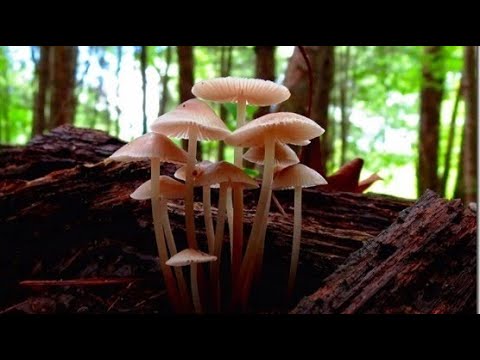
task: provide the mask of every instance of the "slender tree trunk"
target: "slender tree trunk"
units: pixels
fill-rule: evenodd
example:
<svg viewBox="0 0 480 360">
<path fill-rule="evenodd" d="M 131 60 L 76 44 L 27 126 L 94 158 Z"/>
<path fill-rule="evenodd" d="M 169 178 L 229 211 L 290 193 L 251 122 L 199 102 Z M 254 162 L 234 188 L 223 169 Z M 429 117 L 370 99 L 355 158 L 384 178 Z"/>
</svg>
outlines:
<svg viewBox="0 0 480 360">
<path fill-rule="evenodd" d="M 220 77 L 226 77 L 230 75 L 232 63 L 233 46 L 221 46 L 220 70 Z M 223 161 L 224 159 L 225 144 L 222 140 L 218 144 L 217 161 Z M 224 104 L 220 104 L 220 118 L 225 122 L 227 122 L 227 118 L 228 114 L 227 110 Z"/>
<path fill-rule="evenodd" d="M 145 46 L 141 46 L 140 53 L 140 62 L 142 81 L 142 91 L 143 95 L 142 102 L 143 122 L 142 133 L 144 134 L 148 132 L 147 125 L 146 102 L 146 98 L 147 94 L 146 85 L 147 80 L 146 79 L 147 55 L 147 47 Z"/>
<path fill-rule="evenodd" d="M 179 91 L 180 103 L 184 102 L 194 97 L 191 91 L 194 84 L 194 65 L 193 46 L 177 46 L 177 54 L 179 69 Z M 202 159 L 201 143 L 197 141 L 197 159 L 200 160 Z M 188 141 L 182 139 L 182 146 L 185 151 L 189 150 L 188 149 Z"/>
<path fill-rule="evenodd" d="M 276 75 L 276 71 L 275 56 L 276 46 L 255 46 L 256 62 L 256 78 L 273 81 L 275 81 Z M 254 113 L 254 118 L 256 118 L 268 114 L 270 109 L 269 107 L 261 107 Z"/>
<path fill-rule="evenodd" d="M 465 105 L 465 112 L 466 116 L 465 123 L 465 136 L 463 165 L 464 169 L 465 202 L 477 202 L 477 180 L 478 160 L 477 147 L 478 141 L 477 137 L 478 121 L 478 114 L 477 99 L 478 93 L 477 82 L 478 78 L 477 67 L 478 54 L 475 46 L 466 46 L 464 51 L 465 57 L 464 64 L 465 84 L 464 82 Z"/>
<path fill-rule="evenodd" d="M 340 63 L 341 70 L 340 68 L 341 77 L 339 89 L 340 91 L 339 101 L 340 99 L 341 121 L 341 145 L 340 166 L 346 163 L 347 140 L 349 128 L 349 110 L 347 109 L 349 102 L 348 94 L 349 84 L 350 79 L 349 78 L 350 54 L 350 46 L 347 46 L 345 52 L 342 56 Z"/>
<path fill-rule="evenodd" d="M 115 132 L 116 137 L 118 137 L 120 133 L 120 118 L 121 114 L 120 101 L 120 81 L 119 77 L 121 68 L 121 64 L 123 52 L 123 50 L 122 46 L 117 46 L 117 58 L 116 77 L 117 81 L 116 92 L 116 105 L 115 107 L 116 111 Z"/>
<path fill-rule="evenodd" d="M 73 46 L 55 46 L 51 48 L 53 62 L 52 87 L 52 91 L 50 107 L 50 116 L 49 127 L 52 128 L 66 124 L 73 124 L 75 109 L 75 82 L 77 55 L 77 47 Z"/>
<path fill-rule="evenodd" d="M 456 121 L 458 109 L 459 104 L 462 91 L 462 78 L 460 80 L 456 94 L 451 120 L 449 126 L 449 130 L 447 143 L 444 164 L 444 170 L 442 178 L 440 192 L 441 196 L 445 197 L 450 168 L 451 158 L 452 151 L 455 134 Z"/>
<path fill-rule="evenodd" d="M 162 86 L 162 91 L 160 99 L 159 107 L 159 111 L 158 115 L 160 116 L 166 112 L 166 108 L 169 96 L 168 86 L 169 78 L 169 74 L 168 74 L 170 67 L 171 63 L 172 53 L 171 46 L 167 46 L 165 58 L 166 64 L 165 73 L 163 74 L 161 82 Z"/>
<path fill-rule="evenodd" d="M 38 60 L 37 73 L 38 82 L 37 89 L 35 93 L 33 117 L 32 137 L 36 135 L 42 134 L 46 127 L 45 106 L 47 102 L 47 98 L 50 82 L 50 66 L 51 46 L 40 46 L 40 59 Z"/>
<path fill-rule="evenodd" d="M 419 197 L 427 188 L 437 192 L 439 189 L 439 184 L 437 171 L 440 115 L 443 93 L 444 79 L 443 58 L 442 54 L 443 50 L 441 46 L 426 46 L 424 52 L 424 60 L 422 72 L 421 106 L 420 115 L 419 148 L 419 159 L 417 176 L 418 180 L 417 192 Z"/>
</svg>

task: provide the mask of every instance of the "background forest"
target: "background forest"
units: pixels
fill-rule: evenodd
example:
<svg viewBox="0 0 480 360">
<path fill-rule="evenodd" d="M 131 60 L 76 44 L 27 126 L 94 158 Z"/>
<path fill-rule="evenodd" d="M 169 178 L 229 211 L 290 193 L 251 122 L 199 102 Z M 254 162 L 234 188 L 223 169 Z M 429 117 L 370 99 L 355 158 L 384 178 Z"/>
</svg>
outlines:
<svg viewBox="0 0 480 360">
<path fill-rule="evenodd" d="M 0 51 L 0 145 L 7 146 L 24 144 L 36 135 L 63 124 L 101 129 L 128 142 L 146 131 L 157 116 L 171 110 L 179 103 L 193 97 L 190 88 L 198 80 L 222 76 L 258 77 L 282 83 L 290 89 L 292 97 L 271 111 L 293 111 L 304 115 L 308 113 L 310 94 L 312 98 L 310 116 L 327 130 L 319 143 L 312 143 L 308 157 L 324 175 L 329 175 L 350 160 L 359 157 L 365 161 L 362 179 L 376 172 L 384 179 L 375 183 L 369 190 L 413 199 L 429 187 L 447 198 L 460 197 L 468 201 L 476 201 L 477 175 L 477 53 L 475 47 L 445 46 L 303 46 L 309 60 L 310 72 L 299 47 L 270 46 L 115 46 L 1 46 Z M 203 159 L 233 159 L 233 151 L 221 143 L 202 143 L 201 155 Z M 212 104 L 227 124 L 234 124 L 235 106 Z M 270 109 L 248 106 L 247 117 L 252 118 L 265 114 Z"/>
</svg>

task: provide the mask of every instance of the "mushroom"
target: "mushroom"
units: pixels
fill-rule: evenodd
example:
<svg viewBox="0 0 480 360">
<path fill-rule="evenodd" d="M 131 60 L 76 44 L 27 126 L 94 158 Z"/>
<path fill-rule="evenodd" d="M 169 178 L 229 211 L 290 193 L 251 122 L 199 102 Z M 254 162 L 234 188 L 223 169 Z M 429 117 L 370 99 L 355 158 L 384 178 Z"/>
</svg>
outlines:
<svg viewBox="0 0 480 360">
<path fill-rule="evenodd" d="M 208 245 L 208 249 L 209 253 L 214 253 L 214 243 L 215 239 L 213 221 L 211 213 L 211 193 L 210 189 L 213 187 L 220 187 L 216 184 L 209 186 L 203 186 L 202 188 L 204 212 L 205 226 L 207 238 Z M 193 172 L 194 176 L 193 181 L 195 186 L 195 181 L 197 176 L 202 173 L 206 166 L 213 164 L 209 161 L 203 161 L 196 164 Z M 186 166 L 182 166 L 175 172 L 174 177 L 184 181 L 186 180 Z"/>
<path fill-rule="evenodd" d="M 261 266 L 262 259 L 257 257 L 262 251 L 271 196 L 271 191 L 275 161 L 275 142 L 298 145 L 323 134 L 324 130 L 314 121 L 298 114 L 287 112 L 281 112 L 264 115 L 250 122 L 237 130 L 224 139 L 225 143 L 236 146 L 246 147 L 265 146 L 263 181 L 254 221 L 250 235 L 246 252 L 242 265 L 239 282 L 247 290 L 242 290 L 248 293 L 250 279 L 245 277 L 248 273 L 252 274 L 256 263 Z"/>
<path fill-rule="evenodd" d="M 221 77 L 212 79 L 199 81 L 192 88 L 192 94 L 201 99 L 213 101 L 221 103 L 229 102 L 237 104 L 237 129 L 241 127 L 245 124 L 246 105 L 268 106 L 280 103 L 288 99 L 291 95 L 289 90 L 284 86 L 268 80 L 233 77 Z M 234 163 L 238 168 L 243 168 L 242 163 L 243 147 L 235 147 L 234 152 Z M 230 221 L 232 194 L 229 188 L 227 196 L 227 213 L 229 216 L 229 228 L 232 229 L 232 225 Z M 243 190 L 238 190 L 233 192 L 234 201 L 243 201 Z"/>
<path fill-rule="evenodd" d="M 202 263 L 216 261 L 218 257 L 211 255 L 207 254 L 195 249 L 188 248 L 188 249 L 183 250 L 170 258 L 165 264 L 169 266 L 178 267 L 190 265 L 190 271 L 191 284 L 192 298 L 196 314 L 197 313 L 202 313 L 202 308 L 199 295 L 197 276 L 197 264 Z"/>
<path fill-rule="evenodd" d="M 206 140 L 221 140 L 230 133 L 230 132 L 224 123 L 207 104 L 197 99 L 191 99 L 179 105 L 176 109 L 157 118 L 151 126 L 152 131 L 177 138 L 188 139 L 188 158 L 186 172 L 186 184 L 185 207 L 186 228 L 188 245 L 190 248 L 197 249 L 198 247 L 195 237 L 195 229 L 193 205 L 193 185 L 192 174 L 196 160 L 197 141 Z"/>
<path fill-rule="evenodd" d="M 209 186 L 213 184 L 220 184 L 220 191 L 218 203 L 217 221 L 214 248 L 214 255 L 218 257 L 219 261 L 213 265 L 211 274 L 212 284 L 216 292 L 217 308 L 220 306 L 219 297 L 219 271 L 221 252 L 223 240 L 227 196 L 226 192 L 227 188 L 242 189 L 245 187 L 253 188 L 257 188 L 258 186 L 255 180 L 251 178 L 236 166 L 225 161 L 221 161 L 210 165 L 204 168 L 202 172 L 197 176 L 195 181 L 198 186 Z M 234 201 L 234 220 L 233 222 L 234 234 L 231 245 L 232 249 L 232 279 L 234 283 L 240 271 L 241 260 L 243 249 L 243 198 L 239 201 Z"/>
<path fill-rule="evenodd" d="M 327 181 L 316 171 L 302 164 L 296 164 L 282 170 L 275 175 L 272 186 L 273 190 L 294 189 L 294 222 L 292 248 L 291 261 L 288 284 L 287 291 L 287 298 L 291 297 L 294 287 L 298 263 L 301 239 L 302 215 L 302 188 L 328 184 Z"/>
<path fill-rule="evenodd" d="M 162 272 L 164 277 L 168 295 L 173 306 L 178 307 L 180 303 L 177 289 L 173 275 L 169 267 L 164 265 L 164 259 L 168 259 L 163 231 L 160 220 L 161 210 L 161 205 L 159 197 L 159 193 L 160 185 L 159 181 L 160 169 L 160 163 L 166 161 L 178 164 L 185 164 L 188 159 L 188 154 L 184 151 L 176 146 L 174 142 L 164 135 L 153 133 L 147 133 L 137 138 L 120 148 L 108 158 L 109 160 L 125 162 L 144 160 L 151 160 L 151 180 L 153 184 L 151 188 L 151 198 L 153 199 L 151 203 L 154 228 L 157 246 L 159 254 Z"/>
<path fill-rule="evenodd" d="M 177 254 L 177 251 L 173 235 L 170 224 L 166 202 L 167 199 L 183 199 L 185 195 L 185 185 L 167 176 L 160 176 L 159 181 L 160 209 L 160 219 L 167 242 L 168 250 L 170 252 L 170 256 Z M 136 200 L 150 200 L 152 192 L 151 187 L 152 181 L 148 180 L 137 188 L 130 196 L 132 198 Z M 180 294 L 186 308 L 190 307 L 188 290 L 185 281 L 182 270 L 179 268 L 175 268 L 175 272 L 178 283 Z"/>
</svg>

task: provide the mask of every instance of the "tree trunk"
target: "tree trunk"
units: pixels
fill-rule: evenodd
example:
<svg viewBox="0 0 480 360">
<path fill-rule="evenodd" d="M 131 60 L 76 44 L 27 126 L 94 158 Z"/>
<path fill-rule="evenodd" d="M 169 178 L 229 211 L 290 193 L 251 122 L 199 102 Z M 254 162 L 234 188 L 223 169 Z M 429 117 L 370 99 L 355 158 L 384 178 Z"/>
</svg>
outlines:
<svg viewBox="0 0 480 360">
<path fill-rule="evenodd" d="M 293 313 L 322 314 L 338 313 L 345 314 L 372 313 L 382 314 L 401 313 L 415 314 L 466 313 L 476 313 L 476 217 L 473 212 L 463 207 L 460 200 L 447 202 L 431 191 L 427 191 L 415 205 L 401 212 L 396 222 L 348 259 L 344 265 L 327 278 L 319 290 L 299 303 Z"/>
<path fill-rule="evenodd" d="M 256 62 L 256 78 L 273 81 L 274 83 L 276 76 L 276 71 L 275 56 L 276 46 L 255 46 Z M 259 107 L 257 111 L 255 112 L 254 117 L 255 118 L 268 114 L 270 109 L 269 107 Z"/>
<path fill-rule="evenodd" d="M 475 46 L 466 46 L 465 49 L 464 71 L 465 77 L 464 89 L 465 99 L 465 112 L 466 116 L 465 127 L 465 136 L 463 164 L 464 170 L 465 202 L 477 202 L 477 170 L 478 162 L 477 146 L 478 142 L 477 138 L 478 120 L 478 77 L 477 68 L 478 54 Z"/>
<path fill-rule="evenodd" d="M 313 90 L 312 109 L 310 117 L 314 120 L 323 128 L 328 132 L 328 109 L 330 93 L 333 83 L 334 57 L 334 46 L 304 46 L 305 50 L 310 60 L 313 71 Z M 286 73 L 284 84 L 290 90 L 291 94 L 290 99 L 280 105 L 279 111 L 288 111 L 306 115 L 307 111 L 309 93 L 308 76 L 307 66 L 298 48 L 295 48 L 294 52 L 289 62 Z M 326 164 L 329 158 L 330 151 L 326 140 L 323 136 L 313 139 L 311 143 L 303 148 L 301 152 L 301 161 L 306 165 L 316 170 L 322 174 L 326 175 Z"/>
<path fill-rule="evenodd" d="M 339 89 L 340 93 L 339 99 L 340 104 L 341 116 L 341 146 L 340 165 L 344 165 L 346 161 L 347 141 L 348 134 L 349 128 L 349 116 L 350 116 L 348 107 L 350 102 L 348 92 L 350 79 L 349 77 L 350 55 L 350 46 L 347 46 L 345 52 L 342 56 L 340 60 L 340 70 L 341 76 Z"/>
<path fill-rule="evenodd" d="M 73 124 L 75 112 L 75 105 L 76 101 L 75 97 L 76 71 L 77 53 L 78 49 L 74 46 L 55 46 L 51 48 L 53 64 L 52 85 L 52 91 L 50 109 L 49 129 L 65 124 Z"/>
<path fill-rule="evenodd" d="M 117 46 L 117 65 L 115 74 L 116 74 L 117 85 L 116 86 L 116 107 L 115 105 L 116 112 L 115 131 L 115 135 L 118 137 L 120 133 L 120 118 L 121 114 L 120 101 L 120 74 L 122 57 L 123 53 L 123 49 L 122 46 Z"/>
<path fill-rule="evenodd" d="M 441 183 L 440 191 L 440 195 L 444 197 L 446 196 L 446 192 L 448 180 L 450 169 L 451 158 L 454 138 L 455 138 L 456 121 L 457 116 L 458 108 L 462 92 L 462 79 L 460 79 L 456 95 L 453 109 L 451 119 L 449 126 L 449 130 L 447 142 L 446 149 L 444 164 L 444 170 Z"/>
<path fill-rule="evenodd" d="M 166 108 L 169 96 L 168 86 L 169 78 L 169 74 L 168 74 L 170 67 L 171 63 L 172 53 L 171 46 L 167 46 L 165 58 L 166 64 L 165 73 L 163 74 L 161 82 L 162 86 L 162 91 L 160 99 L 159 107 L 159 111 L 158 115 L 160 116 L 166 112 Z"/>
<path fill-rule="evenodd" d="M 142 129 L 142 133 L 144 134 L 148 132 L 147 123 L 146 105 L 147 89 L 146 90 L 147 82 L 146 76 L 147 60 L 147 47 L 145 46 L 141 46 L 140 49 L 140 64 L 142 80 L 142 95 L 143 93 L 142 102 L 143 123 Z"/>
<path fill-rule="evenodd" d="M 417 189 L 418 195 L 422 194 L 426 189 L 430 189 L 434 191 L 438 191 L 439 185 L 437 170 L 438 164 L 438 154 L 439 132 L 440 116 L 444 82 L 443 54 L 443 50 L 441 46 L 426 46 L 424 50 L 424 60 L 422 72 L 421 104 L 420 115 L 419 144 L 417 183 Z"/>
<path fill-rule="evenodd" d="M 33 116 L 32 137 L 36 135 L 42 134 L 46 127 L 45 105 L 47 102 L 47 91 L 49 88 L 49 66 L 50 46 L 39 46 L 40 56 L 36 65 L 35 71 L 36 73 L 36 90 L 34 94 L 34 107 Z"/>
</svg>

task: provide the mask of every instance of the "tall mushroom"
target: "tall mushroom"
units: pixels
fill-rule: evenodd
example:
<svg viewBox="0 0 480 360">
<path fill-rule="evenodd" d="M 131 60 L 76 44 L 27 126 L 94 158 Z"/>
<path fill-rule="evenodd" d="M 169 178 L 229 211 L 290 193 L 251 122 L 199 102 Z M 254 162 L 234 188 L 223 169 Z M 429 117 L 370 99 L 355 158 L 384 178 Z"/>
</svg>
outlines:
<svg viewBox="0 0 480 360">
<path fill-rule="evenodd" d="M 287 291 L 287 298 L 291 297 L 294 288 L 295 280 L 298 264 L 301 240 L 302 214 L 302 188 L 328 184 L 327 181 L 316 171 L 302 164 L 297 164 L 286 168 L 275 174 L 272 186 L 273 190 L 294 189 L 294 222 L 292 248 L 291 261 L 288 284 Z"/>
<path fill-rule="evenodd" d="M 195 249 L 188 248 L 178 253 L 170 258 L 165 264 L 169 266 L 178 267 L 190 265 L 190 272 L 191 284 L 192 298 L 196 314 L 202 313 L 202 306 L 200 300 L 198 287 L 197 274 L 197 264 L 202 263 L 216 261 L 218 257 L 211 255 L 207 254 Z"/>
<path fill-rule="evenodd" d="M 164 135 L 153 133 L 148 133 L 133 140 L 119 149 L 109 157 L 109 160 L 125 162 L 144 160 L 151 160 L 151 180 L 153 185 L 151 188 L 152 208 L 152 212 L 156 241 L 160 259 L 161 268 L 165 281 L 168 295 L 173 306 L 178 310 L 180 303 L 177 289 L 173 275 L 169 267 L 164 265 L 163 259 L 168 258 L 165 241 L 163 234 L 163 229 L 160 221 L 161 213 L 161 206 L 159 196 L 160 182 L 159 184 L 160 167 L 160 163 L 166 161 L 179 164 L 184 164 L 188 161 L 188 156 L 186 152 L 176 146 L 174 142 Z"/>
<path fill-rule="evenodd" d="M 258 255 L 264 245 L 263 227 L 266 226 L 268 214 L 268 207 L 270 202 L 275 161 L 275 142 L 298 145 L 323 134 L 324 130 L 314 121 L 298 114 L 286 112 L 279 112 L 265 115 L 250 122 L 237 130 L 224 139 L 225 143 L 236 146 L 247 147 L 265 146 L 264 165 L 264 170 L 261 190 L 254 221 L 249 239 L 246 253 L 243 261 L 239 280 L 239 284 L 247 289 L 248 293 L 250 278 L 246 277 L 249 272 L 252 273 Z M 257 262 L 261 265 L 262 260 L 260 257 Z M 247 284 L 242 284 L 245 279 Z"/>
<path fill-rule="evenodd" d="M 218 203 L 218 208 L 214 250 L 214 254 L 219 260 L 212 266 L 212 284 L 216 293 L 216 304 L 218 310 L 220 305 L 219 296 L 219 268 L 220 264 L 224 230 L 224 226 L 226 207 L 226 191 L 229 187 L 233 189 L 254 188 L 258 187 L 256 181 L 248 176 L 238 167 L 225 161 L 221 161 L 210 165 L 204 168 L 202 172 L 196 178 L 196 184 L 199 186 L 209 186 L 213 184 L 220 184 L 220 193 Z M 240 201 L 234 201 L 234 234 L 232 244 L 232 281 L 235 282 L 239 273 L 243 248 L 243 199 Z"/>
<path fill-rule="evenodd" d="M 160 176 L 159 181 L 160 209 L 160 220 L 167 242 L 168 250 L 171 256 L 178 254 L 170 224 L 166 201 L 169 199 L 184 199 L 185 193 L 185 185 L 167 176 Z M 188 290 L 185 281 L 182 270 L 179 268 L 175 268 L 175 272 L 180 292 L 181 297 L 186 309 L 190 307 Z M 148 180 L 137 188 L 130 196 L 132 198 L 136 200 L 147 200 L 151 199 L 152 190 L 151 187 L 152 181 Z"/>
<path fill-rule="evenodd" d="M 185 215 L 188 246 L 194 249 L 198 248 L 195 236 L 195 229 L 193 205 L 193 185 L 192 174 L 196 160 L 197 141 L 206 140 L 223 140 L 230 132 L 224 123 L 207 104 L 197 99 L 191 99 L 179 105 L 176 109 L 158 117 L 151 126 L 152 131 L 177 138 L 188 139 L 188 157 L 186 173 Z"/>
<path fill-rule="evenodd" d="M 213 79 L 198 81 L 192 88 L 192 94 L 201 99 L 224 103 L 228 102 L 237 104 L 237 119 L 236 130 L 245 124 L 246 118 L 246 105 L 268 106 L 280 103 L 288 99 L 291 95 L 289 90 L 284 86 L 268 80 L 247 78 L 231 77 L 222 77 Z M 243 168 L 242 163 L 243 148 L 240 145 L 234 148 L 234 163 L 238 168 Z M 237 202 L 243 199 L 243 191 L 240 189 L 232 193 Z M 229 190 L 227 199 L 230 204 L 232 195 Z M 227 212 L 232 211 L 229 205 Z M 228 223 L 231 229 L 232 224 Z"/>
</svg>

